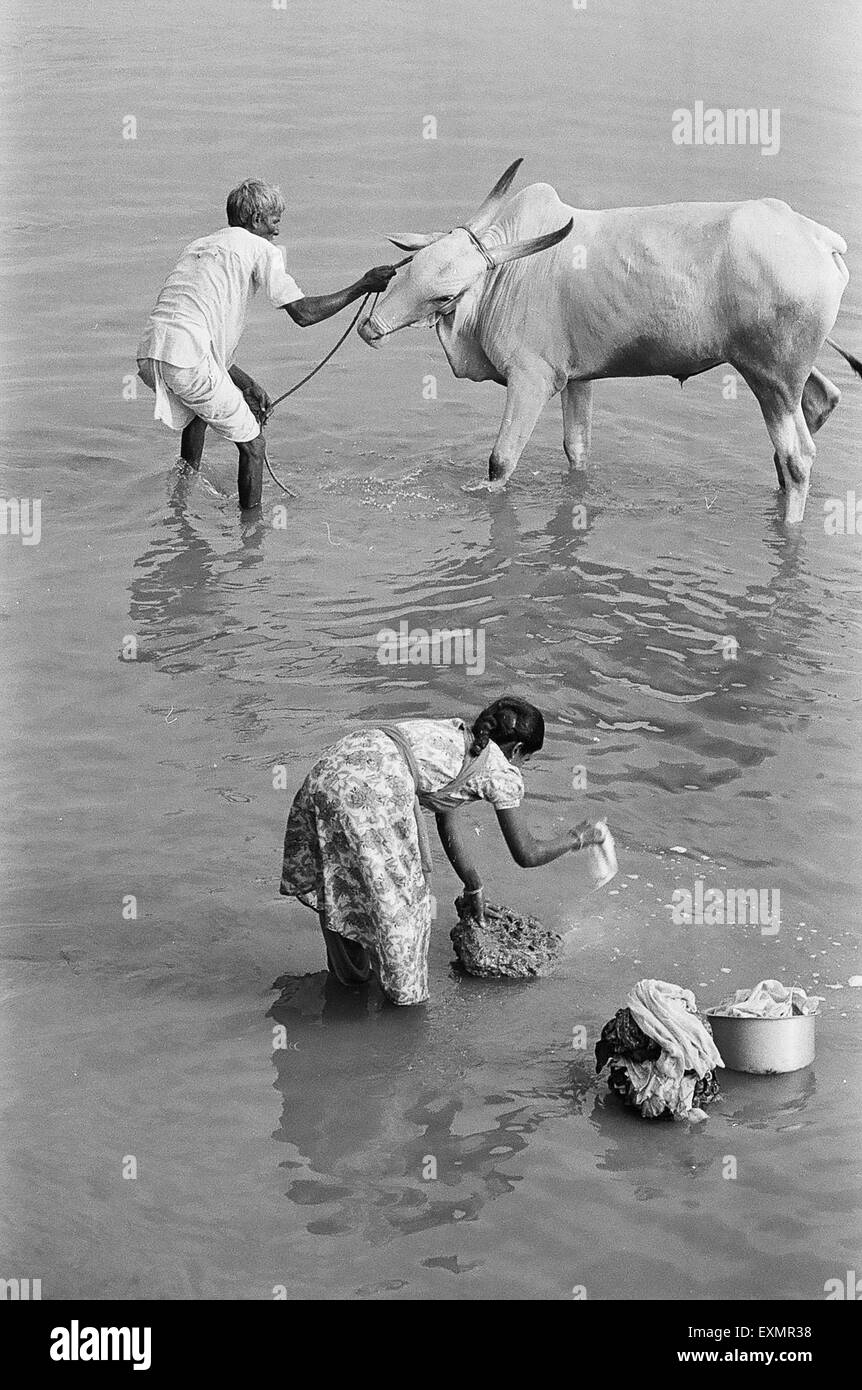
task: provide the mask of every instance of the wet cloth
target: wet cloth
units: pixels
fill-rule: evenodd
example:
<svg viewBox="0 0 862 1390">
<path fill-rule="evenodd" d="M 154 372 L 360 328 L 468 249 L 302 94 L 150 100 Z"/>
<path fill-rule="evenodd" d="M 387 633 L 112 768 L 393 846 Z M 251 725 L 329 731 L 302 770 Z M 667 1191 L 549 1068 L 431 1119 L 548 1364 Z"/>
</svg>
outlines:
<svg viewBox="0 0 862 1390">
<path fill-rule="evenodd" d="M 625 1079 L 625 1098 L 647 1118 L 655 1118 L 668 1111 L 671 1115 L 697 1121 L 707 1117 L 698 1102 L 708 1103 L 717 1092 L 711 1072 L 723 1063 L 706 1024 L 697 1016 L 695 997 L 691 990 L 660 980 L 642 980 L 630 991 L 625 1006 L 605 1028 L 596 1047 L 597 1071 L 610 1061 L 612 1086 L 617 1090 L 615 1075 Z"/>
<path fill-rule="evenodd" d="M 138 364 L 139 374 L 146 385 L 155 392 L 154 418 L 161 421 L 174 430 L 181 431 L 196 417 L 202 418 L 220 437 L 235 443 L 247 442 L 259 436 L 260 426 L 242 395 L 225 370 L 209 352 L 193 367 L 184 368 L 154 359 L 141 359 Z"/>
<path fill-rule="evenodd" d="M 373 972 L 370 957 L 362 945 L 330 930 L 321 924 L 327 955 L 327 966 L 330 973 L 344 986 L 353 987 L 365 984 L 370 980 Z"/>
<path fill-rule="evenodd" d="M 691 1070 L 700 1078 L 715 1067 L 723 1065 L 719 1052 L 705 1025 L 697 1015 L 695 996 L 691 990 L 661 980 L 645 979 L 635 985 L 627 997 L 626 1004 L 642 1031 L 657 1042 L 665 1053 L 683 1070 Z"/>
<path fill-rule="evenodd" d="M 642 1115 L 648 1118 L 657 1118 L 669 1110 L 672 1115 L 696 1119 L 706 1118 L 700 1109 L 695 1114 L 693 1105 L 694 1091 L 698 1078 L 691 1073 L 680 1073 L 677 1066 L 664 1056 L 657 1061 L 636 1063 L 626 1059 L 624 1069 L 633 1092 L 633 1103 L 639 1107 Z"/>
<path fill-rule="evenodd" d="M 417 793 L 428 801 L 445 789 L 452 806 L 480 798 L 505 809 L 517 805 L 524 794 L 522 778 L 496 745 L 491 745 L 482 765 L 462 777 L 470 734 L 463 720 L 400 720 L 395 727 L 409 744 L 415 768 L 415 777 L 399 745 L 379 728 L 349 734 L 324 753 L 308 774 L 293 803 L 286 828 L 281 893 L 294 896 L 319 913 L 323 926 L 366 947 L 383 990 L 398 1004 L 413 1004 L 428 998 L 427 959 L 431 920 L 431 898 L 421 850 L 415 805 Z"/>
<path fill-rule="evenodd" d="M 241 227 L 228 227 L 188 244 L 159 295 L 136 353 L 138 359 L 152 358 L 180 367 L 194 367 L 210 352 L 225 368 L 230 366 L 244 328 L 249 302 L 262 289 L 274 307 L 282 307 L 303 297 L 303 293 L 286 269 L 283 249 Z"/>
<path fill-rule="evenodd" d="M 709 1012 L 716 1015 L 730 1017 L 785 1018 L 801 1015 L 815 1014 L 823 1001 L 822 997 L 810 996 L 799 986 L 788 987 L 775 980 L 763 980 L 750 989 L 741 989 Z"/>
<path fill-rule="evenodd" d="M 635 1062 L 655 1060 L 660 1056 L 661 1050 L 659 1044 L 641 1030 L 627 1007 L 616 1011 L 614 1019 L 605 1024 L 595 1049 L 596 1061 L 596 1071 L 600 1072 L 611 1059 L 623 1057 Z"/>
</svg>

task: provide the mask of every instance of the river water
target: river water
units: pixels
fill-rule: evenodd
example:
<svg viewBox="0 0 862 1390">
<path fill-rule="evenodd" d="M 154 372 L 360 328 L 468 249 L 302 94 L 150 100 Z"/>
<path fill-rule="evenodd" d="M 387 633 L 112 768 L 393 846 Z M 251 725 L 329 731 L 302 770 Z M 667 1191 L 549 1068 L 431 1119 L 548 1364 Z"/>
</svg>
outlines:
<svg viewBox="0 0 862 1390">
<path fill-rule="evenodd" d="M 827 533 L 823 504 L 858 487 L 862 386 L 835 356 L 821 363 L 845 396 L 822 434 L 806 522 L 792 535 L 778 522 L 770 446 L 753 398 L 721 369 L 688 382 L 621 380 L 599 385 L 590 470 L 567 477 L 557 402 L 547 408 L 505 497 L 464 494 L 483 474 L 504 401 L 499 387 L 455 381 L 432 332 L 405 331 L 373 355 L 354 335 L 320 376 L 273 417 L 269 456 L 298 496 L 288 501 L 268 481 L 261 515 L 238 515 L 233 446 L 210 442 L 200 479 L 178 475 L 175 439 L 152 423 L 152 397 L 129 386 L 137 335 L 165 275 L 188 240 L 222 225 L 225 192 L 247 174 L 282 184 L 289 267 L 307 294 L 335 289 L 391 255 L 384 233 L 450 226 L 473 209 L 511 158 L 525 156 L 520 181 L 546 180 L 580 206 L 775 195 L 845 235 L 852 278 L 835 336 L 853 351 L 862 347 L 857 8 L 848 1 L 783 4 L 779 39 L 770 6 L 652 3 L 489 0 L 390 4 L 345 0 L 128 6 L 71 0 L 61 7 L 14 7 L 7 23 L 4 236 L 4 496 L 41 499 L 40 544 L 3 535 L 5 740 L 3 1274 L 43 1279 L 43 1297 L 146 1298 L 443 1299 L 818 1298 L 858 1257 L 859 973 L 860 535 Z M 448 941 L 456 883 L 437 848 L 430 1004 L 401 1011 L 331 993 L 313 915 L 276 895 L 288 804 L 318 749 L 361 720 L 474 712 L 506 689 L 535 700 L 549 723 L 545 752 L 527 769 L 528 813 L 538 835 L 605 814 L 617 839 L 620 877 L 594 895 L 576 855 L 527 876 L 509 860 L 489 809 L 467 812 L 489 895 L 567 932 L 567 957 L 553 979 L 512 987 L 457 978 Z M 646 1124 L 619 1110 L 594 1072 L 591 1043 L 635 980 L 650 975 L 691 986 L 702 1004 L 770 976 L 824 995 L 814 1066 L 780 1078 L 722 1077 L 724 1098 L 704 1125 Z M 337 321 L 305 332 L 256 304 L 239 358 L 276 395 L 335 342 Z M 670 113 L 696 103 L 781 109 L 780 150 L 674 145 Z M 486 668 L 380 665 L 376 633 L 402 623 L 483 631 Z M 697 884 L 780 893 L 781 927 L 675 925 L 667 904 Z"/>
</svg>

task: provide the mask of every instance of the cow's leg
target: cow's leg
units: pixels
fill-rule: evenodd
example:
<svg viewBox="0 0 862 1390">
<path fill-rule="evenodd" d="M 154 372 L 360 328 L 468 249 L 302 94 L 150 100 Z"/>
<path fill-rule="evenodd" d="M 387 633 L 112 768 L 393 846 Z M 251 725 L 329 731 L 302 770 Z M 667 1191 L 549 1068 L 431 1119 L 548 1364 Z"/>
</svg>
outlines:
<svg viewBox="0 0 862 1390">
<path fill-rule="evenodd" d="M 563 416 L 564 450 L 571 466 L 577 470 L 586 467 L 590 451 L 593 396 L 593 381 L 570 380 L 563 389 L 561 395 Z"/>
<path fill-rule="evenodd" d="M 553 381 L 540 373 L 513 372 L 509 375 L 505 410 L 497 438 L 489 459 L 489 482 L 470 485 L 468 491 L 501 491 L 514 471 L 542 411 L 554 390 Z"/>
<path fill-rule="evenodd" d="M 812 368 L 804 386 L 801 405 L 808 429 L 812 436 L 822 427 L 840 401 L 841 394 L 838 388 L 816 368 Z"/>
<path fill-rule="evenodd" d="M 803 389 L 801 407 L 809 433 L 813 436 L 824 424 L 840 401 L 841 394 L 838 388 L 816 368 L 812 368 Z M 780 486 L 783 491 L 785 487 L 784 476 L 779 459 L 776 452 L 774 460 Z"/>
<path fill-rule="evenodd" d="M 789 408 L 784 393 L 766 388 L 755 390 L 775 451 L 776 466 L 786 495 L 785 521 L 791 525 L 802 521 L 809 488 L 811 471 L 816 455 L 816 449 L 803 412 L 801 402 L 793 409 Z"/>
</svg>

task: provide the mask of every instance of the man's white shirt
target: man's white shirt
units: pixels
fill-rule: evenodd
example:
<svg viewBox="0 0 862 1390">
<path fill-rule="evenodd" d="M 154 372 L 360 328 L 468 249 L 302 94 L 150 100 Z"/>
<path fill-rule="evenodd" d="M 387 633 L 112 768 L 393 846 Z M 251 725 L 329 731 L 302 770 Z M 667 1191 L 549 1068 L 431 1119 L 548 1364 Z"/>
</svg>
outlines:
<svg viewBox="0 0 862 1390">
<path fill-rule="evenodd" d="M 286 271 L 284 249 L 240 227 L 228 227 L 188 244 L 159 295 L 136 353 L 138 359 L 152 358 L 180 367 L 195 367 L 210 351 L 221 366 L 230 366 L 245 324 L 249 303 L 259 289 L 263 289 L 273 307 L 282 307 L 305 296 L 295 281 Z"/>
</svg>

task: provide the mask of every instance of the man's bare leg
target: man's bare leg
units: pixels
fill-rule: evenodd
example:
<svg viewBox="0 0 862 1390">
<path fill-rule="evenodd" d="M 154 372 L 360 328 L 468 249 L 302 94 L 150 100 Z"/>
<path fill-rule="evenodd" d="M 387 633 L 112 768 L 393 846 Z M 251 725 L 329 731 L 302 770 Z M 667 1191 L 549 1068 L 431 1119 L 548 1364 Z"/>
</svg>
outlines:
<svg viewBox="0 0 862 1390">
<path fill-rule="evenodd" d="M 255 439 L 237 444 L 239 455 L 238 482 L 239 499 L 241 508 L 248 509 L 259 507 L 261 500 L 265 450 L 264 436 L 262 430 Z"/>
<path fill-rule="evenodd" d="M 199 469 L 202 459 L 207 422 L 196 416 L 182 431 L 180 456 L 184 463 L 195 469 Z"/>
</svg>

